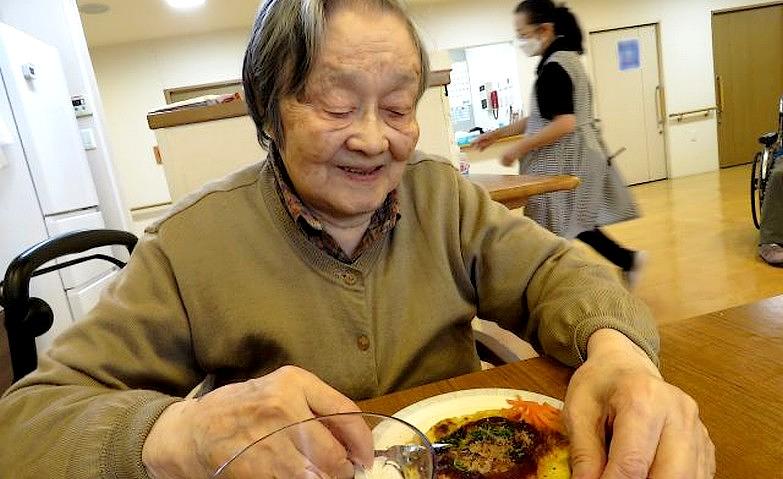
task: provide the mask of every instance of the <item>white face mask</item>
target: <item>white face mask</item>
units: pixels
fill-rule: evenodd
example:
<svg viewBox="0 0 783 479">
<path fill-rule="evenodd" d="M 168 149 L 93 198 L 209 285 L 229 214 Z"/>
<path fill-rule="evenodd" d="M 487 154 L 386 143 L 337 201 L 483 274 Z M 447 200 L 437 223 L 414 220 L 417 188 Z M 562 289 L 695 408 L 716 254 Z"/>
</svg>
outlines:
<svg viewBox="0 0 783 479">
<path fill-rule="evenodd" d="M 518 48 L 524 52 L 527 56 L 532 57 L 536 56 L 541 55 L 542 43 L 540 39 L 536 38 L 525 38 L 521 39 L 517 39 L 515 43 Z"/>
</svg>

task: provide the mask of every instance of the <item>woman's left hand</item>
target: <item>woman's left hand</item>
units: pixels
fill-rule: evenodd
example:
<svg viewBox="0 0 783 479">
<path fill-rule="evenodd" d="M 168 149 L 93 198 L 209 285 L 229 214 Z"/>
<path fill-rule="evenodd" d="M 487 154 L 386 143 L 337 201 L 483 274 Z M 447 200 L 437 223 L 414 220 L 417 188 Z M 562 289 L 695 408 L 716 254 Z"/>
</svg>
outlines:
<svg viewBox="0 0 783 479">
<path fill-rule="evenodd" d="M 600 330 L 592 335 L 588 344 L 588 359 L 575 373 L 570 383 L 565 402 L 565 417 L 570 436 L 573 479 L 661 479 L 682 478 L 705 479 L 713 478 L 715 473 L 715 450 L 708 433 L 699 417 L 698 407 L 694 400 L 679 389 L 665 382 L 655 366 L 641 349 L 618 331 Z"/>
<path fill-rule="evenodd" d="M 525 147 L 524 142 L 520 142 L 520 144 L 516 144 L 510 148 L 505 151 L 501 157 L 500 161 L 502 165 L 506 167 L 510 167 L 517 161 L 522 157 L 528 153 L 528 149 Z"/>
</svg>

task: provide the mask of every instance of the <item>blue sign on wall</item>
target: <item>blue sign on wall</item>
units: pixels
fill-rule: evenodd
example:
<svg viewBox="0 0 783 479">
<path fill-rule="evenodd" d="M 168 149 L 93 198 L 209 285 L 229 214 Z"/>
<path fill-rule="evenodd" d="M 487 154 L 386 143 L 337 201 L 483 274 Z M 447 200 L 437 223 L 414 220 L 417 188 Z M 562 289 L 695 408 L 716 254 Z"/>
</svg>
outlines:
<svg viewBox="0 0 783 479">
<path fill-rule="evenodd" d="M 640 44 L 638 39 L 630 39 L 628 40 L 622 40 L 618 42 L 618 51 L 619 67 L 620 71 L 625 71 L 635 69 L 639 69 L 641 66 L 640 49 Z"/>
</svg>

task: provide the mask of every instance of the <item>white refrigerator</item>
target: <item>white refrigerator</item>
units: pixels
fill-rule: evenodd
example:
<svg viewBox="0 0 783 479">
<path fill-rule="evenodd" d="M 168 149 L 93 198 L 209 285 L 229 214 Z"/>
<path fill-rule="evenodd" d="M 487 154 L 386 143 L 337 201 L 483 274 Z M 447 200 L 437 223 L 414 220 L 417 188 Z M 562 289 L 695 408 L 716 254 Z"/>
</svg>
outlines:
<svg viewBox="0 0 783 479">
<path fill-rule="evenodd" d="M 0 72 L 2 79 L 0 86 L 0 276 L 4 274 L 11 260 L 28 247 L 49 237 L 74 230 L 103 228 L 105 224 L 60 60 L 57 49 L 0 22 Z M 30 293 L 47 301 L 53 307 L 55 322 L 50 332 L 38 339 L 39 351 L 46 349 L 53 338 L 93 307 L 100 293 L 116 272 L 114 267 L 106 262 L 95 260 L 34 278 Z M 112 250 L 106 247 L 102 253 L 112 255 Z"/>
</svg>

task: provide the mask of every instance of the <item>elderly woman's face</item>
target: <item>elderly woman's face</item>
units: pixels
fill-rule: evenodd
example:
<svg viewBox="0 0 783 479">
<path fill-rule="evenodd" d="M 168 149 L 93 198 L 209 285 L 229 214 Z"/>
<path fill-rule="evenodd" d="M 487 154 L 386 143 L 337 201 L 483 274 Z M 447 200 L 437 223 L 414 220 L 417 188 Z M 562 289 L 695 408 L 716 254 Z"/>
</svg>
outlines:
<svg viewBox="0 0 783 479">
<path fill-rule="evenodd" d="M 403 21 L 393 14 L 346 9 L 333 12 L 329 20 L 322 48 L 305 87 L 305 94 L 300 98 L 286 97 L 282 102 L 282 116 L 285 139 L 282 148 L 285 165 L 296 190 L 303 200 L 321 216 L 340 221 L 364 218 L 381 206 L 388 193 L 397 187 L 400 182 L 406 162 L 416 145 L 419 131 L 415 115 L 416 101 L 421 70 L 417 51 Z"/>
</svg>

